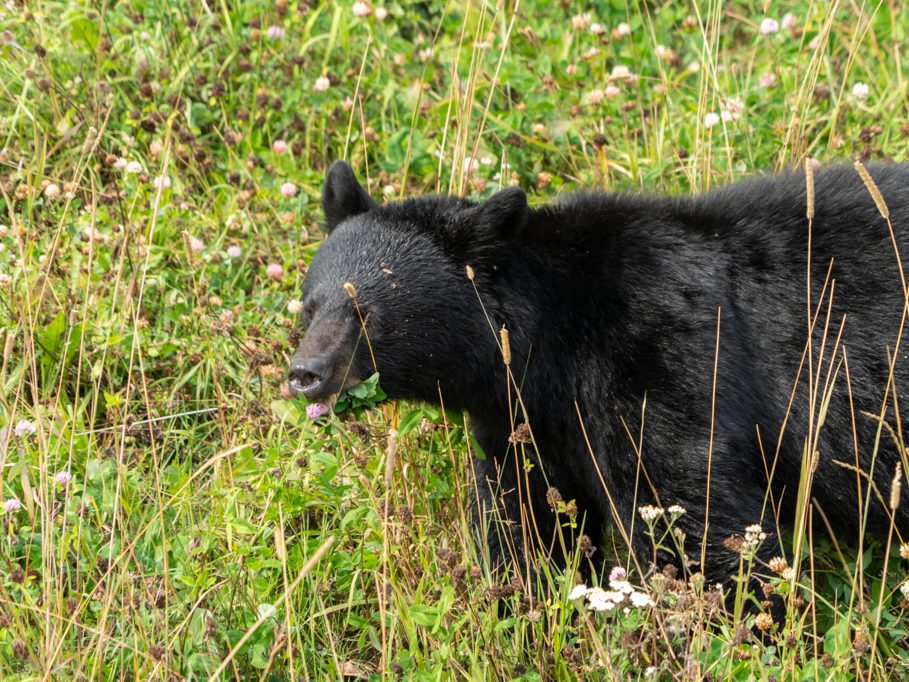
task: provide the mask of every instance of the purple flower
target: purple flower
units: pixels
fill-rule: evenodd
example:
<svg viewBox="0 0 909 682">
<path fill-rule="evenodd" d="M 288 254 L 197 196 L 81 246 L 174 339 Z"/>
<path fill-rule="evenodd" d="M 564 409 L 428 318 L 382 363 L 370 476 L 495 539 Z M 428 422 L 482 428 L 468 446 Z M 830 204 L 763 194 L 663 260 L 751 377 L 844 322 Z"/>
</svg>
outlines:
<svg viewBox="0 0 909 682">
<path fill-rule="evenodd" d="M 70 472 L 63 470 L 65 471 L 59 471 L 55 476 L 55 480 L 58 485 L 64 486 L 68 484 L 72 480 L 72 476 Z"/>
<path fill-rule="evenodd" d="M 19 500 L 15 498 L 10 498 L 4 502 L 4 508 L 7 513 L 11 513 L 21 510 L 22 506 Z"/>
<path fill-rule="evenodd" d="M 34 435 L 37 429 L 34 423 L 26 419 L 21 419 L 16 425 L 14 429 L 15 436 L 22 437 Z"/>
<path fill-rule="evenodd" d="M 624 568 L 620 566 L 616 566 L 611 569 L 609 577 L 609 581 L 612 582 L 624 581 L 626 578 L 626 572 Z"/>
<path fill-rule="evenodd" d="M 307 417 L 313 420 L 317 420 L 329 414 L 330 410 L 329 406 L 324 403 L 317 402 L 307 405 L 306 410 Z"/>
</svg>

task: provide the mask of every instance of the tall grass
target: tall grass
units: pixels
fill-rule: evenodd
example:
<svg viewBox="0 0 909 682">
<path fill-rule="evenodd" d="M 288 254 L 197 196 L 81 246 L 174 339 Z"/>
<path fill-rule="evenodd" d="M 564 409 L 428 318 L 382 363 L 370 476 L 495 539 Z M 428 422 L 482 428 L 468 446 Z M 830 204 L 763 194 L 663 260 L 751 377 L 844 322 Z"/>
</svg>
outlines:
<svg viewBox="0 0 909 682">
<path fill-rule="evenodd" d="M 830 311 L 834 283 L 806 307 L 806 348 L 799 378 L 811 385 L 812 432 L 807 439 L 800 488 L 800 523 L 790 532 L 793 566 L 758 566 L 753 543 L 740 546 L 742 573 L 733 608 L 696 572 L 647 574 L 648 558 L 629 555 L 626 528 L 598 546 L 656 606 L 600 613 L 569 597 L 585 557 L 578 548 L 563 573 L 533 556 L 540 581 L 507 583 L 493 573 L 471 526 L 473 447 L 465 417 L 426 405 L 356 403 L 348 415 L 312 423 L 282 385 L 295 337 L 294 299 L 320 237 L 319 187 L 331 159 L 350 158 L 375 194 L 393 198 L 434 190 L 483 197 L 513 182 L 532 190 L 534 202 L 577 187 L 695 192 L 748 173 L 794 166 L 806 160 L 900 158 L 909 132 L 904 78 L 906 28 L 899 3 L 613 3 L 525 2 L 373 3 L 361 17 L 347 1 L 65 3 L 49 0 L 1 9 L 0 98 L 0 499 L 0 676 L 4 679 L 713 679 L 880 679 L 906 675 L 904 569 L 896 538 L 848 549 L 811 533 L 812 447 L 833 383 L 849 382 L 848 360 Z M 790 608 L 785 624 L 757 620 L 749 587 L 756 573 Z M 553 500 L 567 547 L 584 529 L 571 500 Z M 655 548 L 677 551 L 669 512 L 645 523 Z M 856 483 L 866 507 L 879 492 L 856 470 Z M 507 390 L 521 422 L 520 382 L 510 375 Z M 785 25 L 775 33 L 759 31 L 765 17 Z M 516 456 L 532 451 L 532 439 L 517 444 Z M 765 442 L 769 473 L 777 445 Z M 881 416 L 896 390 L 884 391 Z"/>
</svg>

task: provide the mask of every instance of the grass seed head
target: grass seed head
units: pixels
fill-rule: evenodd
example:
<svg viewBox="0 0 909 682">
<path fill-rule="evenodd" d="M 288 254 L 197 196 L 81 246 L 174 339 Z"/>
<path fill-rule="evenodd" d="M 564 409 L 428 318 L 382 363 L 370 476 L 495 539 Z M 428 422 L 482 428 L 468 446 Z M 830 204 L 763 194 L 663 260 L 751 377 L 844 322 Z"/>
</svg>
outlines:
<svg viewBox="0 0 909 682">
<path fill-rule="evenodd" d="M 889 220 L 889 210 L 879 189 L 870 174 L 860 160 L 856 160 L 854 166 L 862 179 L 869 193 L 872 197 L 880 214 L 885 220 Z"/>
</svg>

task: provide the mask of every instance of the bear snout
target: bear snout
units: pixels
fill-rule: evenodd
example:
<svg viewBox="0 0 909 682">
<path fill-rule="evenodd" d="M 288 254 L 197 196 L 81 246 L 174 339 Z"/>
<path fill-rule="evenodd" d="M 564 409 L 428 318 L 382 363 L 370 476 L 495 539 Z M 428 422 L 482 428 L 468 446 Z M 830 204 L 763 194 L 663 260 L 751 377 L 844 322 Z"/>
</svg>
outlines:
<svg viewBox="0 0 909 682">
<path fill-rule="evenodd" d="M 309 399 L 324 397 L 334 392 L 331 386 L 334 367 L 329 357 L 325 356 L 309 357 L 300 357 L 295 355 L 291 362 L 289 377 L 289 385 L 291 393 L 295 396 L 301 393 Z"/>
</svg>

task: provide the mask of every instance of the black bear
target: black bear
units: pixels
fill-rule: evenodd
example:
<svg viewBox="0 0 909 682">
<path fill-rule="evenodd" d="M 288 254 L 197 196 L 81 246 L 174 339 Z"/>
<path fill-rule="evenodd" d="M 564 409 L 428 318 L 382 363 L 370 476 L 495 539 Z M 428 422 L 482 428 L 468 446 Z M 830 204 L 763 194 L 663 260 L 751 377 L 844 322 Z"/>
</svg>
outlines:
<svg viewBox="0 0 909 682">
<path fill-rule="evenodd" d="M 556 546 L 557 518 L 551 507 L 556 488 L 565 501 L 575 500 L 590 536 L 598 540 L 604 524 L 614 520 L 631 533 L 633 546 L 644 547 L 637 507 L 682 505 L 686 554 L 712 579 L 721 580 L 737 569 L 739 560 L 723 543 L 752 524 L 793 523 L 802 472 L 812 472 L 812 518 L 853 540 L 863 525 L 872 532 L 887 531 L 893 515 L 897 533 L 909 532 L 909 504 L 891 506 L 891 484 L 902 451 L 896 406 L 909 378 L 909 339 L 902 338 L 907 290 L 898 254 L 909 254 L 909 165 L 886 165 L 869 169 L 880 193 L 876 200 L 855 168 L 843 167 L 747 180 L 691 198 L 590 192 L 531 210 L 523 190 L 508 187 L 482 203 L 434 195 L 380 205 L 369 196 L 346 163 L 336 162 L 328 172 L 322 200 L 328 235 L 310 264 L 303 290 L 303 339 L 291 363 L 290 388 L 315 400 L 337 393 L 378 371 L 387 397 L 433 402 L 466 412 L 485 457 L 474 463 L 483 512 L 505 514 L 510 530 L 489 529 L 492 559 L 528 550 L 528 537 L 540 538 L 543 550 Z M 782 553 L 778 539 L 763 545 L 761 559 Z"/>
</svg>

